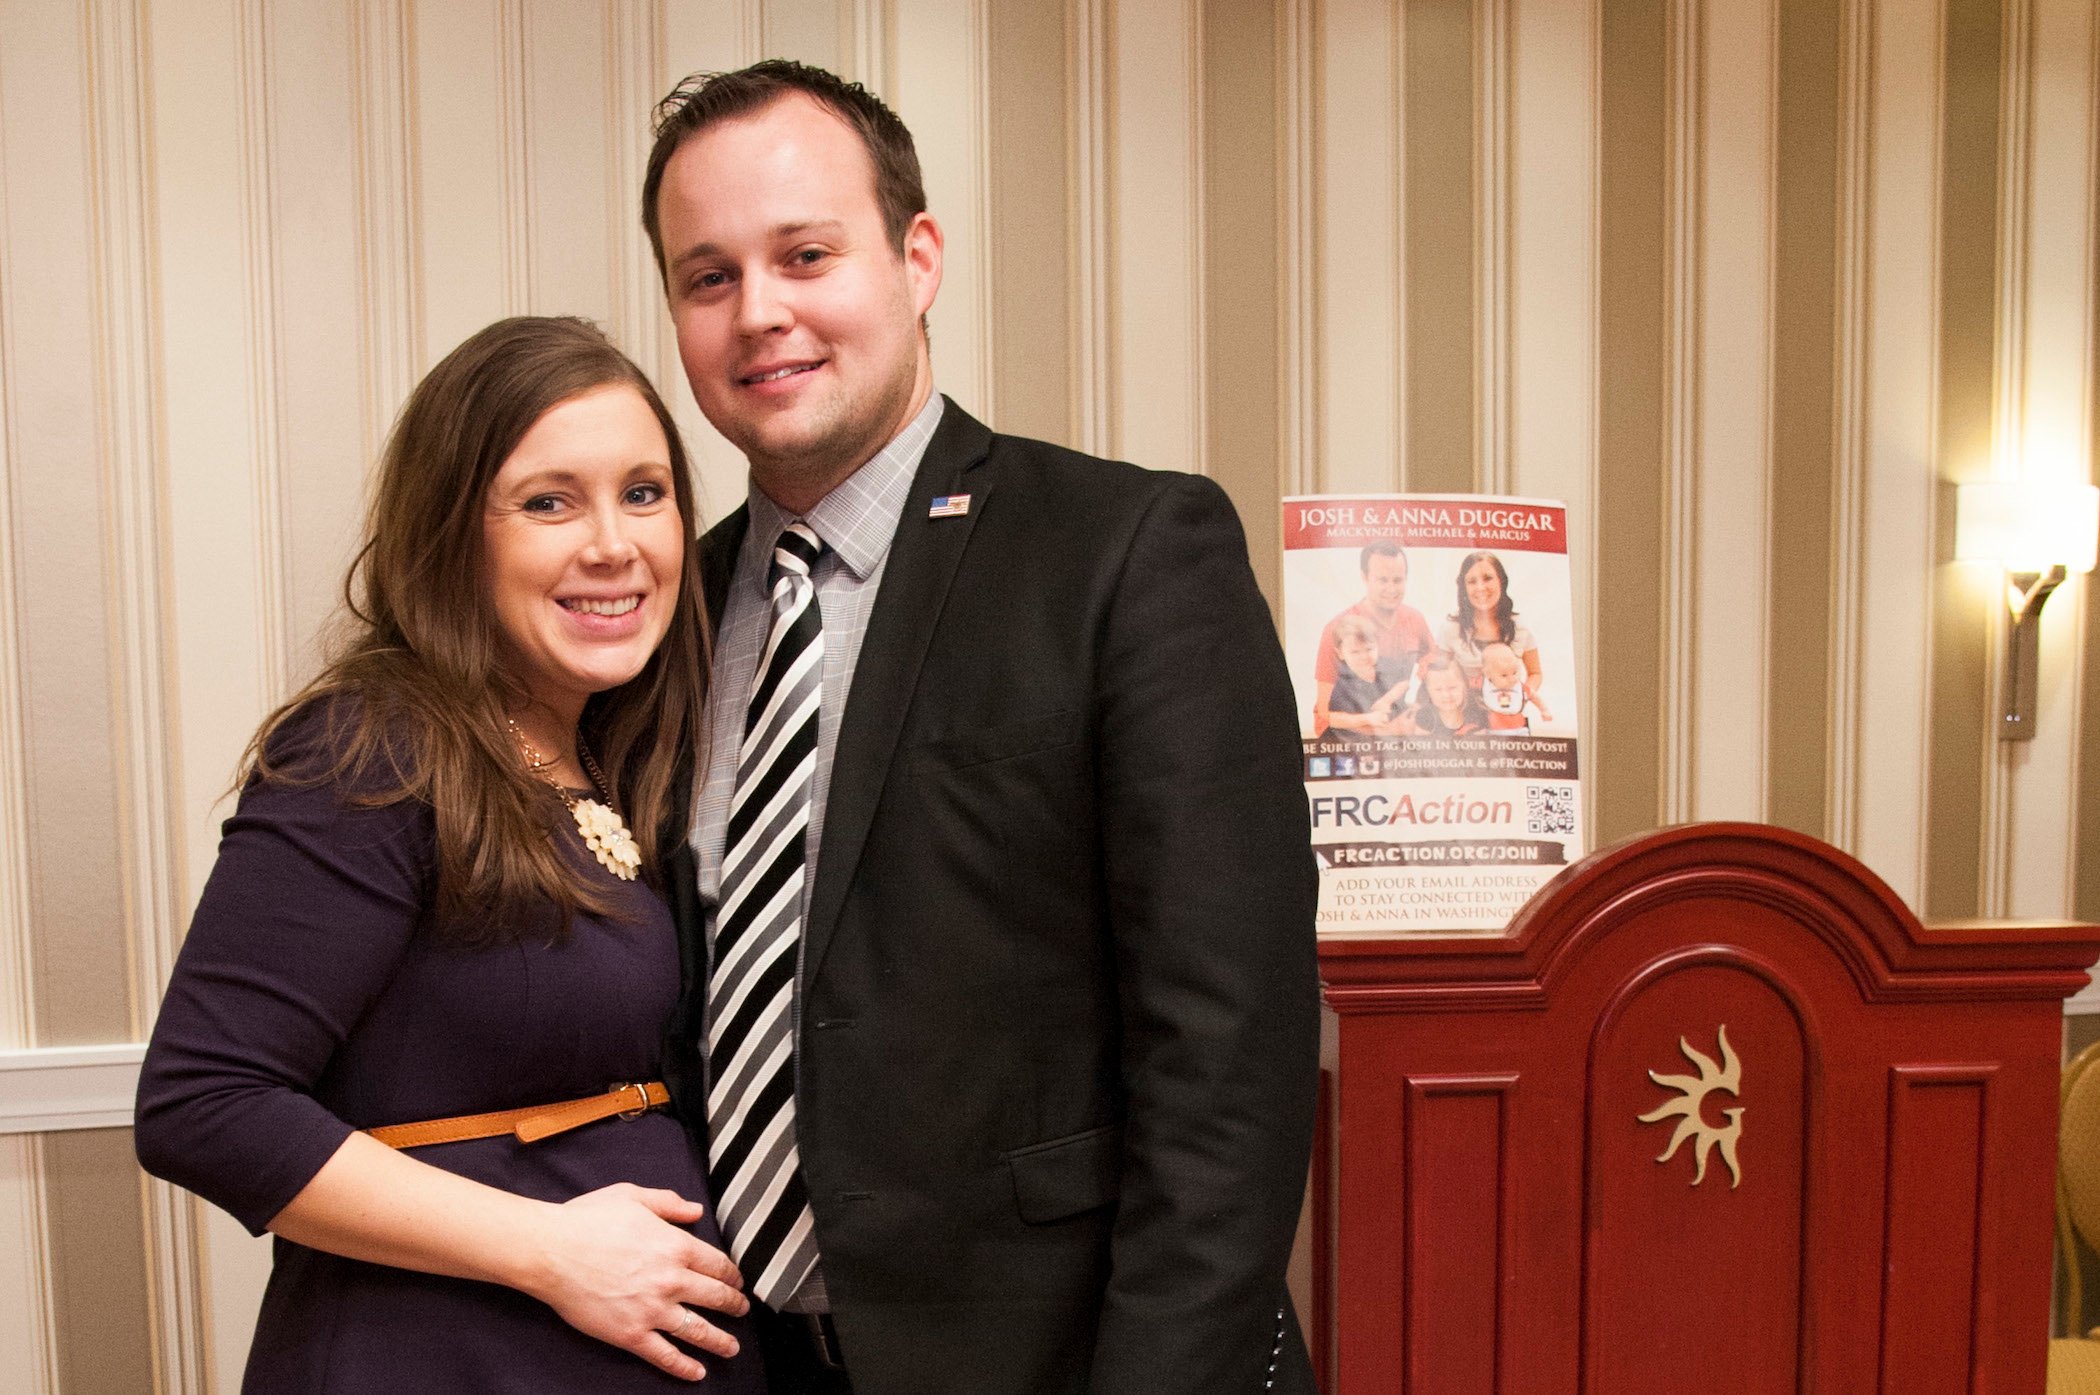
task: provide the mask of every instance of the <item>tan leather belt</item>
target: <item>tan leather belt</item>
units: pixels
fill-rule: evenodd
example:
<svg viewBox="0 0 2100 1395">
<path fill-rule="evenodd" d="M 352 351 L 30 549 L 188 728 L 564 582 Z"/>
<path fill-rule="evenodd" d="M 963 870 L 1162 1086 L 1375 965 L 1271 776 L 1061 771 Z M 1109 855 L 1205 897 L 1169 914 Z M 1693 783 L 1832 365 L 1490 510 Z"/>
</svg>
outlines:
<svg viewBox="0 0 2100 1395">
<path fill-rule="evenodd" d="M 631 1118 L 669 1103 L 668 1091 L 662 1081 L 615 1085 L 602 1094 L 555 1104 L 385 1126 L 368 1131 L 372 1137 L 393 1148 L 409 1148 L 511 1134 L 526 1144 L 609 1117 Z"/>
</svg>

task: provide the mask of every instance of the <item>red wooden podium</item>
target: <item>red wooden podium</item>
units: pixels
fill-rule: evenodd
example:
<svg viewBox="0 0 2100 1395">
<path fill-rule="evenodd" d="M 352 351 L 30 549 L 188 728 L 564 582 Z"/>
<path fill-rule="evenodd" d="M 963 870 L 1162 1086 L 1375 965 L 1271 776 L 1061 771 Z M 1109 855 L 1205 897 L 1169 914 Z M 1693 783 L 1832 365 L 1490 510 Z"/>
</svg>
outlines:
<svg viewBox="0 0 2100 1395">
<path fill-rule="evenodd" d="M 1324 944 L 1326 1117 L 1315 1172 L 1315 1325 L 1326 1395 L 1849 1395 L 2043 1391 L 2051 1279 L 2053 1176 L 2061 1004 L 2100 952 L 2100 927 L 2057 923 L 1922 928 L 1883 883 L 1850 857 L 1804 836 L 1751 824 L 1675 827 L 1605 850 L 1558 876 L 1502 936 Z"/>
</svg>

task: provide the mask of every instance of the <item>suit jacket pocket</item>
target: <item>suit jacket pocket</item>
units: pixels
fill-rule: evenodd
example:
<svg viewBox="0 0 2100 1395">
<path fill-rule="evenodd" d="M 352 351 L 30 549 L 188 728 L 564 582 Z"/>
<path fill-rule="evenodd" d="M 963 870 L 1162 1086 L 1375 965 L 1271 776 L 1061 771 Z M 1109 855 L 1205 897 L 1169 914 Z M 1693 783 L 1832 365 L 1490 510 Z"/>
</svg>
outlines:
<svg viewBox="0 0 2100 1395">
<path fill-rule="evenodd" d="M 1019 1215 L 1027 1222 L 1038 1224 L 1056 1221 L 1112 1202 L 1120 1195 L 1121 1125 L 1111 1123 L 1071 1135 L 1009 1151 L 1004 1156 L 1011 1169 Z"/>
<path fill-rule="evenodd" d="M 1008 759 L 1071 744 L 1080 738 L 1080 713 L 1074 710 L 1064 710 L 974 729 L 920 743 L 910 752 L 914 762 L 924 769 L 951 770 Z"/>
</svg>

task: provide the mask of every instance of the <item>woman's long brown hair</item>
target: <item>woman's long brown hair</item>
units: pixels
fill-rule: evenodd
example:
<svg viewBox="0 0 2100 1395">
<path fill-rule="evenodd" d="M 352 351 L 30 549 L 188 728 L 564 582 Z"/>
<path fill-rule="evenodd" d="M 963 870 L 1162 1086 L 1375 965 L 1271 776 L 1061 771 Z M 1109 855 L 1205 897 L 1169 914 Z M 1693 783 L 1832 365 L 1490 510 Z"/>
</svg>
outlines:
<svg viewBox="0 0 2100 1395">
<path fill-rule="evenodd" d="M 633 387 L 649 405 L 668 441 L 674 498 L 687 536 L 678 598 L 664 640 L 635 679 L 589 699 L 581 726 L 650 871 L 660 868 L 670 815 L 681 806 L 697 740 L 708 644 L 693 534 L 696 512 L 689 467 L 676 426 L 647 377 L 592 324 L 576 318 L 518 317 L 497 322 L 473 335 L 437 364 L 410 395 L 387 443 L 358 552 L 346 577 L 344 613 L 324 671 L 263 723 L 243 757 L 243 778 L 346 785 L 363 806 L 418 799 L 435 812 L 437 859 L 427 926 L 448 937 L 482 944 L 564 933 L 577 910 L 605 915 L 611 906 L 552 835 L 569 820 L 543 779 L 526 771 L 504 719 L 526 696 L 505 666 L 484 574 L 483 517 L 487 485 L 532 425 L 554 405 L 610 384 Z M 295 752 L 275 749 L 273 739 L 290 719 L 312 710 L 327 728 Z"/>
</svg>

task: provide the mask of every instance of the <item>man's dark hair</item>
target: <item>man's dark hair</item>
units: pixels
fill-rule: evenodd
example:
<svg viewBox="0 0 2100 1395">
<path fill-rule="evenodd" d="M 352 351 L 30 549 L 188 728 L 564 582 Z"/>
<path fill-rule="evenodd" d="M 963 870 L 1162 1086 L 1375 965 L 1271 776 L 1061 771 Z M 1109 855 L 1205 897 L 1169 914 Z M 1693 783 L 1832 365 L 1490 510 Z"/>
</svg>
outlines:
<svg viewBox="0 0 2100 1395">
<path fill-rule="evenodd" d="M 1374 556 L 1399 557 L 1402 561 L 1404 567 L 1411 567 L 1402 546 L 1397 542 L 1387 539 L 1379 539 L 1368 544 L 1362 549 L 1360 557 L 1360 572 L 1367 575 L 1370 563 Z"/>
<path fill-rule="evenodd" d="M 874 191 L 888 237 L 900 254 L 913 218 L 927 209 L 923 180 L 912 137 L 900 119 L 875 94 L 824 69 L 790 60 L 769 59 L 735 71 L 688 75 L 657 105 L 654 122 L 655 139 L 642 188 L 642 218 L 661 276 L 668 277 L 657 206 L 662 181 L 669 159 L 687 139 L 720 123 L 757 112 L 779 98 L 794 93 L 804 93 L 837 116 L 859 136 L 874 168 Z"/>
</svg>

